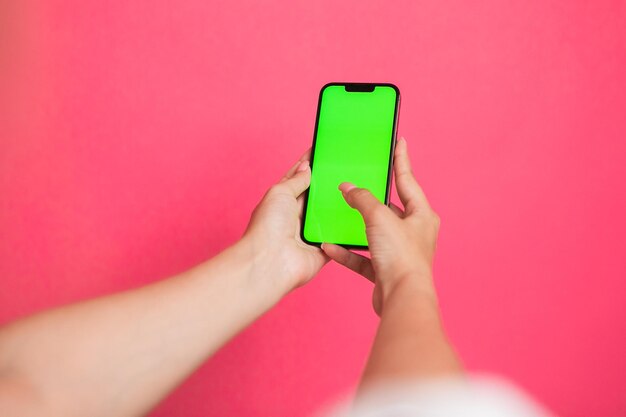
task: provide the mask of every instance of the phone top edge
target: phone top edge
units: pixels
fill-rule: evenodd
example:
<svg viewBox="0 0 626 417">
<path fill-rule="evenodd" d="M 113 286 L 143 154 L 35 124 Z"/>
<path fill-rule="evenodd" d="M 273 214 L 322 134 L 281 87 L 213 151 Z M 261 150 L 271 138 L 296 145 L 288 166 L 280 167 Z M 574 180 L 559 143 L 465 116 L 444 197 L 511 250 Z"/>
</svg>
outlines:
<svg viewBox="0 0 626 417">
<path fill-rule="evenodd" d="M 342 86 L 344 87 L 348 85 L 362 86 L 367 85 L 374 85 L 374 87 L 391 87 L 396 93 L 399 98 L 400 96 L 400 90 L 398 86 L 392 83 L 388 83 L 386 82 L 382 83 L 374 82 L 328 82 L 321 87 L 320 92 L 320 96 L 326 88 L 333 86 Z"/>
</svg>

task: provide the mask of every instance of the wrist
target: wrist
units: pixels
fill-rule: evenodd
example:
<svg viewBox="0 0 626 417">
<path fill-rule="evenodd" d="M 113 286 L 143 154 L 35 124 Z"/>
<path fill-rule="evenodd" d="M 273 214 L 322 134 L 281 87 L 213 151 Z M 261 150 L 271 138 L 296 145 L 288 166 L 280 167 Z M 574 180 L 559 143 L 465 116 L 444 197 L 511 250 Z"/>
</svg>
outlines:
<svg viewBox="0 0 626 417">
<path fill-rule="evenodd" d="M 438 310 L 438 304 L 437 295 L 432 280 L 432 275 L 428 272 L 411 272 L 395 277 L 392 279 L 381 280 L 383 305 L 386 306 L 392 303 L 405 303 L 422 308 Z"/>
<path fill-rule="evenodd" d="M 252 235 L 245 235 L 235 245 L 248 266 L 248 272 L 246 276 L 251 291 L 258 291 L 276 302 L 277 302 L 292 289 L 285 271 L 277 253 L 272 247 L 265 242 L 261 242 Z"/>
</svg>

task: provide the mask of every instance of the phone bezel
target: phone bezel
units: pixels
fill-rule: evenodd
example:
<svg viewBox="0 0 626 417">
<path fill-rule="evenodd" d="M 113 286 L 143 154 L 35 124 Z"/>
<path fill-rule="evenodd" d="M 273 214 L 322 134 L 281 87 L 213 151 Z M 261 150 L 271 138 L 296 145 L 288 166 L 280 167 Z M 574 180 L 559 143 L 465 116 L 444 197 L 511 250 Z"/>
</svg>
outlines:
<svg viewBox="0 0 626 417">
<path fill-rule="evenodd" d="M 323 95 L 325 89 L 331 86 L 340 86 L 358 89 L 373 86 L 372 92 L 378 86 L 394 88 L 396 94 L 396 99 L 394 113 L 394 117 L 388 168 L 385 198 L 385 205 L 389 205 L 391 187 L 393 171 L 393 164 L 395 149 L 400 107 L 400 90 L 396 85 L 389 83 L 373 83 L 351 82 L 331 82 L 324 85 L 321 89 L 319 94 L 315 124 L 310 159 L 311 175 L 314 168 L 314 158 L 317 140 L 318 127 Z M 308 203 L 309 189 L 304 192 L 303 203 L 303 211 L 300 229 L 300 238 L 307 244 L 320 247 L 323 242 L 312 242 L 305 238 L 304 233 L 304 228 Z M 365 250 L 369 248 L 367 245 L 356 245 L 342 244 L 334 243 L 348 249 Z M 368 91 L 361 91 L 364 93 L 370 92 Z"/>
</svg>

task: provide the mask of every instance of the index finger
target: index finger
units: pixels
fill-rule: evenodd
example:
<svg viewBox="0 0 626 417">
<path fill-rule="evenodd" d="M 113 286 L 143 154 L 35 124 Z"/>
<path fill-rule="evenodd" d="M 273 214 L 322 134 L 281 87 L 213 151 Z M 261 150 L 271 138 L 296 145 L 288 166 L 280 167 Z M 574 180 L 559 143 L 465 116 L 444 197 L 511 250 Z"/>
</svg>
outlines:
<svg viewBox="0 0 626 417">
<path fill-rule="evenodd" d="M 399 196 L 405 208 L 406 213 L 410 214 L 415 211 L 422 209 L 430 208 L 429 203 L 423 191 L 415 179 L 413 175 L 409 158 L 406 140 L 402 137 L 398 142 L 396 147 L 394 163 L 394 170 L 396 186 Z"/>
<path fill-rule="evenodd" d="M 359 188 L 350 183 L 344 182 L 339 187 L 348 205 L 357 210 L 362 216 L 367 226 L 373 219 L 373 216 L 376 211 L 385 210 L 389 210 L 389 208 L 381 203 L 369 190 L 363 188 Z"/>
</svg>

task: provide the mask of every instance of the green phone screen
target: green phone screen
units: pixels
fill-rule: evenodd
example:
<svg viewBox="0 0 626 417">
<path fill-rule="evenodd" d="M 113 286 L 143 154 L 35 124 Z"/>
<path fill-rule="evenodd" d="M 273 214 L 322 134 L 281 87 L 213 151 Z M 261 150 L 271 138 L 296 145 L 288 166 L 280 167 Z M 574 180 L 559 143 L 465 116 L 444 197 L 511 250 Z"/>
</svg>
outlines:
<svg viewBox="0 0 626 417">
<path fill-rule="evenodd" d="M 312 176 L 306 204 L 302 230 L 303 239 L 311 243 L 332 243 L 350 246 L 367 246 L 364 222 L 360 214 L 346 203 L 337 187 L 341 182 L 350 182 L 360 187 L 369 189 L 383 204 L 387 198 L 391 152 L 393 148 L 399 96 L 397 88 L 391 85 L 330 84 L 324 87 L 320 94 L 317 125 L 311 163 Z"/>
</svg>

